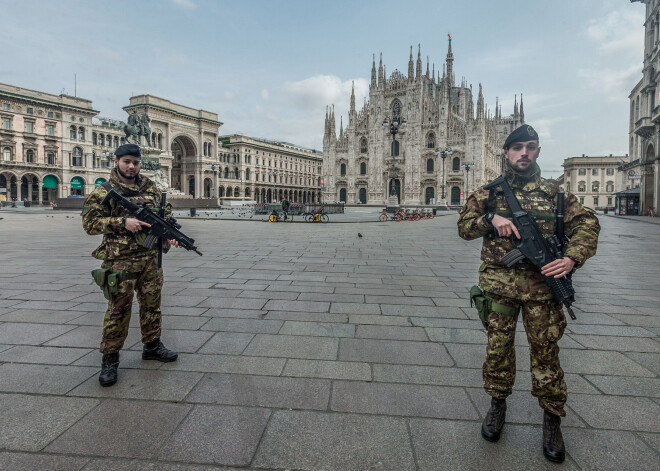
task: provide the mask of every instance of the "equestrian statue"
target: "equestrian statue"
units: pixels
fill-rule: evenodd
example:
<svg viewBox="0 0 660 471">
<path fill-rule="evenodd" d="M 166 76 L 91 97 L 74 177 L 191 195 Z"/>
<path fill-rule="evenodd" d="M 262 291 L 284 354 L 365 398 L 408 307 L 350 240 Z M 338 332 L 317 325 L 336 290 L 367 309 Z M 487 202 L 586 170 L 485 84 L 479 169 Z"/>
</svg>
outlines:
<svg viewBox="0 0 660 471">
<path fill-rule="evenodd" d="M 119 127 L 125 134 L 126 139 L 128 142 L 129 137 L 133 137 L 134 143 L 140 145 L 140 136 L 145 136 L 148 146 L 151 147 L 151 136 L 150 119 L 145 111 L 140 116 L 134 108 L 132 115 L 130 113 L 127 119 L 127 123 L 121 122 Z"/>
</svg>

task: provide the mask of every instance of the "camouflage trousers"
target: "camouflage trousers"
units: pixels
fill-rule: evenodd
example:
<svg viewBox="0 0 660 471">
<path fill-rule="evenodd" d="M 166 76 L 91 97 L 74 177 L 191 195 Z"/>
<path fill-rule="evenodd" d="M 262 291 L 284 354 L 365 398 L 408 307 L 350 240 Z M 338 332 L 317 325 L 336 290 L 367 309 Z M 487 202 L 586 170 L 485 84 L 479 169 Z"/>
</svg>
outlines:
<svg viewBox="0 0 660 471">
<path fill-rule="evenodd" d="M 117 352 L 121 349 L 128 334 L 134 291 L 137 295 L 141 330 L 143 343 L 147 343 L 159 338 L 161 334 L 161 293 L 163 282 L 163 270 L 157 267 L 157 258 L 152 254 L 147 257 L 114 260 L 112 264 L 113 271 L 122 271 L 139 274 L 137 279 L 124 280 L 119 285 L 119 291 L 109 301 L 103 324 L 103 336 L 99 351 L 104 354 Z M 106 262 L 101 267 L 106 268 Z"/>
<path fill-rule="evenodd" d="M 484 291 L 498 303 L 522 309 L 522 318 L 530 350 L 530 367 L 533 396 L 537 397 L 540 407 L 556 415 L 565 416 L 564 405 L 567 398 L 567 389 L 559 359 L 559 342 L 567 325 L 561 304 L 555 301 L 539 274 L 528 269 L 511 269 L 482 271 L 480 282 Z M 515 337 L 517 318 L 504 314 L 493 312 L 488 316 L 488 338 L 486 359 L 483 366 L 483 374 L 484 388 L 489 395 L 501 399 L 510 395 L 515 381 L 516 371 Z M 507 285 L 496 291 L 492 290 L 501 282 Z M 516 291 L 518 296 L 511 297 Z"/>
</svg>

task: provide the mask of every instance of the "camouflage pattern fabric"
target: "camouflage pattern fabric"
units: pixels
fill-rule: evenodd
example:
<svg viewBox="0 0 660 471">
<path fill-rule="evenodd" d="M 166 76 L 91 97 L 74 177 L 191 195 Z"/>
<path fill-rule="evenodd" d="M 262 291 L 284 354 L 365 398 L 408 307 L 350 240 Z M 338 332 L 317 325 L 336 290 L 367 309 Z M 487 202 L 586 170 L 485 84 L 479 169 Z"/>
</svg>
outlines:
<svg viewBox="0 0 660 471">
<path fill-rule="evenodd" d="M 149 254 L 134 258 L 117 260 L 112 263 L 113 271 L 124 271 L 128 273 L 139 273 L 139 278 L 132 280 L 125 280 L 120 283 L 118 293 L 114 295 L 108 305 L 103 324 L 103 335 L 100 350 L 104 354 L 117 352 L 121 349 L 128 334 L 134 292 L 136 293 L 140 309 L 139 313 L 142 336 L 142 342 L 147 343 L 159 338 L 161 334 L 161 291 L 163 283 L 163 270 L 157 268 L 157 256 Z M 104 262 L 101 267 L 105 269 L 108 265 Z"/>
<path fill-rule="evenodd" d="M 551 236 L 554 232 L 556 197 L 559 188 L 556 182 L 541 178 L 539 166 L 535 164 L 531 176 L 525 178 L 508 168 L 505 175 L 523 209 L 535 219 L 545 237 Z M 458 225 L 459 234 L 463 239 L 472 240 L 480 237 L 484 238 L 481 255 L 481 259 L 486 263 L 497 266 L 504 266 L 500 258 L 515 247 L 509 239 L 503 239 L 494 234 L 492 228 L 485 220 L 489 191 L 481 189 L 474 192 L 461 210 Z M 576 261 L 576 268 L 580 267 L 585 261 L 596 253 L 600 225 L 594 211 L 588 208 L 583 207 L 572 193 L 566 193 L 564 204 L 565 233 L 571 239 L 565 255 Z M 502 191 L 497 191 L 493 203 L 493 213 L 511 219 L 511 214 Z"/>
<path fill-rule="evenodd" d="M 161 337 L 161 291 L 163 283 L 163 270 L 157 268 L 157 248 L 147 249 L 141 245 L 146 237 L 145 232 L 132 233 L 125 228 L 123 218 L 131 218 L 130 214 L 112 199 L 107 206 L 100 204 L 108 191 L 100 185 L 87 197 L 82 212 L 82 226 L 89 235 L 103 235 L 102 244 L 91 253 L 96 258 L 104 261 L 101 267 L 106 268 L 111 265 L 113 270 L 140 274 L 137 279 L 122 281 L 119 285 L 119 291 L 109 302 L 103 325 L 103 337 L 100 348 L 101 353 L 114 353 L 121 349 L 128 333 L 133 296 L 136 292 L 140 309 L 140 321 L 143 344 Z M 161 192 L 150 179 L 137 175 L 135 188 L 122 184 L 115 168 L 110 173 L 110 183 L 114 189 L 128 199 L 157 211 L 160 205 Z M 165 213 L 166 218 L 171 216 L 171 206 L 168 202 Z M 165 240 L 163 244 L 164 251 L 169 250 L 169 241 Z"/>
<path fill-rule="evenodd" d="M 532 269 L 506 269 L 500 280 L 509 279 L 513 280 L 513 285 L 520 289 L 519 293 L 526 293 L 517 299 L 487 292 L 496 302 L 516 308 L 522 308 L 522 318 L 530 349 L 530 368 L 533 396 L 537 397 L 540 407 L 556 415 L 565 416 L 564 407 L 567 397 L 567 389 L 559 359 L 559 351 L 558 342 L 563 335 L 566 325 L 566 321 L 561 304 L 552 299 L 535 301 L 533 291 L 540 286 L 538 282 L 545 284 L 539 274 Z M 514 343 L 517 319 L 508 315 L 492 312 L 488 318 L 488 337 L 485 361 L 483 365 L 483 382 L 485 391 L 491 396 L 502 399 L 510 395 L 515 381 L 516 371 L 516 361 Z M 487 278 L 497 277 L 497 274 L 489 274 L 487 270 L 481 274 L 480 283 Z M 525 287 L 530 287 L 530 292 L 525 291 Z"/>
<path fill-rule="evenodd" d="M 463 239 L 470 240 L 483 237 L 479 287 L 498 303 L 522 309 L 523 321 L 530 347 L 532 386 L 532 394 L 538 398 L 541 407 L 556 415 L 565 415 L 564 408 L 567 392 L 559 359 L 559 349 L 557 343 L 564 333 L 566 322 L 561 304 L 554 301 L 552 293 L 540 274 L 529 263 L 522 261 L 508 269 L 500 259 L 514 247 L 510 239 L 499 237 L 485 220 L 488 209 L 489 190 L 479 189 L 470 196 L 461 211 L 458 223 L 458 232 Z M 500 313 L 490 313 L 488 320 L 488 339 L 486 359 L 483 366 L 484 388 L 489 395 L 498 398 L 510 396 L 515 380 L 515 359 L 514 338 L 517 319 Z M 559 188 L 556 182 L 541 178 L 539 165 L 534 164 L 531 174 L 524 177 L 507 167 L 505 175 L 523 209 L 535 218 L 545 237 L 554 234 L 556 196 Z M 600 225 L 593 211 L 582 206 L 573 194 L 565 193 L 565 234 L 571 239 L 565 255 L 576 261 L 575 270 L 596 253 Z M 492 211 L 496 214 L 512 220 L 511 214 L 502 191 L 497 191 L 493 200 Z"/>
<path fill-rule="evenodd" d="M 106 195 L 108 191 L 100 185 L 87 197 L 82 212 L 82 224 L 86 233 L 92 235 L 103 234 L 103 240 L 100 246 L 91 255 L 100 260 L 111 260 L 142 255 L 158 253 L 156 248 L 145 249 L 141 244 L 147 236 L 142 231 L 133 234 L 125 228 L 122 218 L 131 217 L 130 213 L 112 199 L 107 206 L 100 203 Z M 161 193 L 153 181 L 145 177 L 138 176 L 135 188 L 124 185 L 120 180 L 115 168 L 110 174 L 110 183 L 114 189 L 132 202 L 157 210 L 160 206 Z M 171 206 L 168 202 L 165 210 L 166 218 L 171 216 Z M 164 251 L 169 250 L 169 241 L 163 241 Z"/>
</svg>

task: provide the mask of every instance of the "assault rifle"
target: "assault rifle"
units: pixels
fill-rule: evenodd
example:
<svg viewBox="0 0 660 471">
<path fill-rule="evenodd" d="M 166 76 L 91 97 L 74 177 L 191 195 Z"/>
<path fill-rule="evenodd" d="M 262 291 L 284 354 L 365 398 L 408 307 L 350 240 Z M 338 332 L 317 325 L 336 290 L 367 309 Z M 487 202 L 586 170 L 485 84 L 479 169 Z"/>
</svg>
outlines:
<svg viewBox="0 0 660 471">
<path fill-rule="evenodd" d="M 195 245 L 195 241 L 178 230 L 182 227 L 172 216 L 166 220 L 162 217 L 153 213 L 151 209 L 132 202 L 111 188 L 102 201 L 102 205 L 108 205 L 110 200 L 113 199 L 136 218 L 141 221 L 150 224 L 150 227 L 143 229 L 147 236 L 142 246 L 151 250 L 159 238 L 176 240 L 180 246 L 190 251 L 192 250 L 201 256 L 202 254 Z"/>
<path fill-rule="evenodd" d="M 513 221 L 520 235 L 520 239 L 516 239 L 512 234 L 512 241 L 516 248 L 504 255 L 501 260 L 508 268 L 526 258 L 540 273 L 542 267 L 555 260 L 563 257 L 564 240 L 555 235 L 545 238 L 535 220 L 526 212 L 522 208 L 505 177 L 501 176 L 484 186 L 484 189 L 493 189 L 497 187 L 501 187 L 513 217 Z M 572 285 L 572 281 L 567 277 L 556 278 L 542 275 L 545 282 L 550 288 L 556 301 L 564 305 L 572 319 L 576 319 L 571 306 L 574 301 L 575 292 Z M 563 214 L 561 214 L 561 223 L 563 226 Z M 563 234 L 559 236 L 564 238 Z"/>
</svg>

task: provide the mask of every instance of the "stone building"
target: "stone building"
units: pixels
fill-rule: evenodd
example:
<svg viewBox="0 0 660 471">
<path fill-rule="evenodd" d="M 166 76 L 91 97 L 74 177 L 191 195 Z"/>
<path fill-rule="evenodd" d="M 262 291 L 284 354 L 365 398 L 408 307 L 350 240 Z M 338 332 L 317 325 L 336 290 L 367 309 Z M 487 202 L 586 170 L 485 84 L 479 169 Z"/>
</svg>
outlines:
<svg viewBox="0 0 660 471">
<path fill-rule="evenodd" d="M 442 73 L 430 69 L 427 57 L 426 72 L 422 71 L 421 48 L 418 48 L 417 61 L 413 63 L 413 52 L 411 47 L 407 76 L 395 69 L 388 78 L 381 57 L 378 69 L 373 58 L 369 96 L 361 110 L 356 109 L 354 89 L 351 96 L 347 123 L 345 129 L 341 117 L 338 135 L 334 107 L 327 108 L 323 143 L 325 188 L 325 199 L 329 201 L 344 201 L 348 203 L 386 204 L 391 192 L 395 192 L 402 205 L 444 204 L 443 193 L 448 204 L 460 206 L 471 191 L 500 175 L 502 162 L 502 145 L 509 132 L 524 123 L 522 95 L 519 106 L 516 98 L 513 115 L 502 116 L 500 106 L 496 104 L 494 114 L 487 110 L 480 84 L 475 103 L 472 87 L 462 78 L 459 84 L 455 78 L 450 36 L 448 50 Z M 394 136 L 383 125 L 384 120 L 389 121 L 393 118 L 407 123 Z"/>
<path fill-rule="evenodd" d="M 293 202 L 312 203 L 321 201 L 321 192 L 320 179 L 322 164 L 322 154 L 315 150 L 305 148 L 284 142 L 274 141 L 234 134 L 220 137 L 219 170 L 219 195 L 227 197 L 245 197 L 258 203 L 279 201 L 286 199 Z"/>
<path fill-rule="evenodd" d="M 646 7 L 645 35 L 643 69 L 643 76 L 630 93 L 629 153 L 631 160 L 640 159 L 641 173 L 640 198 L 641 212 L 646 214 L 649 208 L 657 208 L 660 204 L 660 162 L 658 158 L 658 151 L 660 144 L 660 103 L 658 99 L 660 76 L 660 0 L 632 0 L 630 1 L 644 3 Z"/>
<path fill-rule="evenodd" d="M 565 159 L 563 164 L 564 170 L 562 186 L 565 191 L 573 193 L 583 205 L 595 210 L 613 209 L 615 205 L 615 193 L 621 190 L 620 184 L 621 178 L 618 168 L 629 161 L 628 155 L 622 156 L 588 156 L 584 155 L 577 157 L 572 157 Z"/>
</svg>

